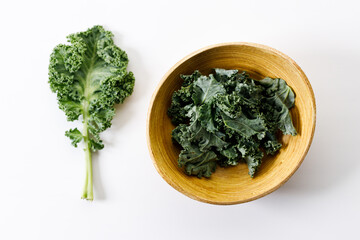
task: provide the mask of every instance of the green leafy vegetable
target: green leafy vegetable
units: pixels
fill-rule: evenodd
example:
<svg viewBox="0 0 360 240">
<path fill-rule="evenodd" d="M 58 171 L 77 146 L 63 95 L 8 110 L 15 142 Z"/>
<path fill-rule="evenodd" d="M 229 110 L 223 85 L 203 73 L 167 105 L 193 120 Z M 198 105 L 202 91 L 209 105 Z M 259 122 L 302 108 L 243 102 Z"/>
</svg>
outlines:
<svg viewBox="0 0 360 240">
<path fill-rule="evenodd" d="M 192 175 L 196 175 L 200 177 L 204 176 L 206 177 L 210 177 L 213 172 L 214 172 L 216 167 L 216 163 L 215 161 L 217 156 L 216 155 L 213 151 L 207 151 L 203 152 L 195 146 L 192 145 L 186 149 L 182 150 L 179 156 L 179 165 L 180 167 L 185 166 L 185 170 L 187 174 Z"/>
<path fill-rule="evenodd" d="M 208 177 L 215 171 L 217 164 L 224 166 L 233 166 L 243 162 L 247 164 L 250 176 L 254 177 L 261 164 L 264 153 L 274 155 L 282 146 L 275 136 L 280 129 L 284 134 L 297 135 L 288 110 L 294 106 L 295 95 L 291 89 L 284 80 L 268 78 L 258 81 L 251 79 L 246 72 L 240 73 L 236 70 L 215 69 L 215 73 L 204 77 L 198 70 L 190 75 L 180 75 L 184 81 L 182 87 L 173 93 L 172 100 L 168 113 L 172 121 L 177 127 L 173 130 L 172 135 L 174 142 L 180 144 L 182 148 L 178 161 L 180 167 L 184 167 L 186 174 Z"/>
<path fill-rule="evenodd" d="M 199 77 L 195 82 L 194 80 L 194 85 L 192 97 L 193 100 L 195 105 L 200 105 L 204 103 L 208 103 L 212 101 L 217 94 L 223 94 L 226 92 L 224 87 L 218 82 L 216 80 L 213 76 L 213 75 L 208 76 L 210 77 L 203 76 Z"/>
<path fill-rule="evenodd" d="M 285 134 L 290 134 L 294 136 L 297 134 L 292 122 L 289 112 L 289 109 L 294 106 L 295 96 L 291 88 L 287 85 L 285 81 L 281 79 L 276 79 L 266 78 L 259 82 L 265 88 L 266 102 L 270 105 L 269 112 L 272 116 L 272 120 L 276 123 L 281 131 Z"/>
<path fill-rule="evenodd" d="M 105 31 L 102 26 L 95 26 L 87 31 L 69 35 L 67 38 L 70 45 L 59 44 L 54 49 L 50 57 L 49 74 L 49 82 L 51 90 L 57 94 L 59 108 L 64 111 L 67 117 L 68 121 L 78 120 L 81 115 L 83 126 L 82 134 L 77 128 L 66 131 L 66 135 L 71 139 L 74 146 L 83 141 L 86 159 L 86 179 L 82 198 L 93 201 L 92 169 L 92 162 L 91 153 L 104 147 L 99 135 L 103 131 L 111 126 L 111 121 L 115 114 L 115 110 L 114 105 L 121 103 L 132 93 L 135 79 L 132 72 L 127 72 L 128 59 L 127 54 L 114 44 L 112 37 L 114 35 L 109 31 Z"/>
</svg>

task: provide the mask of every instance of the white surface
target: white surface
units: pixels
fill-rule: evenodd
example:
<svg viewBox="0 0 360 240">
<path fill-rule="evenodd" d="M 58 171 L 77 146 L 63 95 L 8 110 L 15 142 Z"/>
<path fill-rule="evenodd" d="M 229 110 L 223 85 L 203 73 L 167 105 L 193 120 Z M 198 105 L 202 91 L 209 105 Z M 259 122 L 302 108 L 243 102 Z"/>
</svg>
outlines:
<svg viewBox="0 0 360 240">
<path fill-rule="evenodd" d="M 360 29 L 359 1 L 202 1 L 63 1 L 3 1 L 0 8 L 1 46 L 0 64 L 1 70 L 0 105 L 1 112 L 0 198 L 0 239 L 164 239 L 336 239 L 358 239 L 360 204 L 360 161 L 358 151 L 360 109 L 359 105 Z M 307 157 L 295 175 L 281 188 L 268 196 L 249 203 L 232 206 L 213 206 L 189 199 L 172 188 L 159 176 L 151 162 L 146 145 L 145 130 L 146 114 L 151 94 L 167 70 L 183 57 L 200 48 L 211 44 L 230 41 L 248 41 L 269 45 L 289 55 L 301 66 L 312 84 L 317 99 L 317 125 L 314 140 Z M 94 175 L 95 201 L 91 203 L 80 200 L 85 168 L 83 151 L 72 147 L 63 132 L 76 124 L 67 122 L 64 113 L 58 109 L 55 94 L 51 93 L 47 81 L 49 55 L 55 45 L 65 42 L 65 35 L 84 30 L 98 23 L 115 34 L 115 42 L 128 53 L 130 60 L 129 68 L 136 76 L 135 92 L 118 110 L 112 128 L 102 134 L 106 148 L 94 157 Z"/>
</svg>

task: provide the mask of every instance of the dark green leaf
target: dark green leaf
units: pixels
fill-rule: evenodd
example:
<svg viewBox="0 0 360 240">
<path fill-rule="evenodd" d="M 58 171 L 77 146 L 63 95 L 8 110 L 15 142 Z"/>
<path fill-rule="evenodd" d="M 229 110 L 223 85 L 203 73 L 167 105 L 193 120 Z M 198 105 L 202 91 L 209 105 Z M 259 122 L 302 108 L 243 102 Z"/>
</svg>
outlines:
<svg viewBox="0 0 360 240">
<path fill-rule="evenodd" d="M 180 76 L 183 80 L 184 81 L 182 85 L 183 86 L 185 87 L 190 85 L 195 81 L 201 76 L 201 74 L 197 69 L 193 74 L 189 75 L 180 75 Z"/>
<path fill-rule="evenodd" d="M 275 135 L 267 131 L 266 136 L 264 143 L 264 147 L 267 154 L 269 154 L 274 155 L 282 146 L 282 144 L 276 139 Z"/>
<path fill-rule="evenodd" d="M 213 104 L 209 103 L 206 103 L 201 106 L 200 106 L 198 111 L 199 115 L 199 121 L 200 121 L 202 126 L 208 131 L 210 132 L 214 132 L 218 129 L 216 129 L 214 121 L 215 109 L 213 109 Z"/>
<path fill-rule="evenodd" d="M 297 134 L 296 130 L 293 125 L 290 114 L 289 109 L 294 106 L 295 99 L 295 95 L 291 89 L 284 80 L 278 78 L 276 79 L 266 78 L 258 82 L 266 88 L 266 94 L 267 96 L 266 101 L 275 107 L 271 108 L 271 113 L 273 116 L 274 120 L 277 124 L 277 126 L 285 135 L 290 134 L 294 136 Z"/>
<path fill-rule="evenodd" d="M 260 160 L 263 158 L 263 154 L 259 149 L 255 154 L 251 155 L 249 155 L 244 158 L 248 166 L 249 171 L 249 175 L 253 178 L 258 169 L 261 164 L 262 161 Z"/>
<path fill-rule="evenodd" d="M 195 104 L 198 105 L 205 103 L 211 102 L 216 95 L 219 94 L 225 94 L 225 88 L 218 82 L 216 80 L 213 76 L 213 75 L 208 76 L 210 77 L 203 76 L 199 77 L 194 83 L 194 94 L 193 92 L 192 98 Z"/>
<path fill-rule="evenodd" d="M 225 134 L 224 134 L 220 132 L 211 133 L 207 131 L 203 128 L 199 127 L 197 132 L 196 132 L 192 135 L 191 139 L 193 142 L 197 142 L 200 150 L 204 152 L 209 150 L 213 148 L 217 150 L 217 151 L 221 151 L 222 149 L 228 145 L 228 143 L 223 140 L 225 138 Z"/>
<path fill-rule="evenodd" d="M 238 117 L 239 118 L 233 119 L 232 119 L 225 115 L 222 116 L 224 121 L 225 126 L 233 131 L 237 132 L 238 133 L 242 136 L 246 138 L 248 138 L 254 135 L 258 134 L 262 134 L 268 129 L 266 129 L 264 120 L 259 117 L 255 119 L 249 119 L 245 116 L 243 114 Z"/>
<path fill-rule="evenodd" d="M 200 179 L 202 176 L 206 177 L 210 177 L 213 171 L 214 173 L 216 166 L 216 162 L 215 162 L 217 157 L 215 153 L 211 151 L 203 152 L 200 151 L 197 147 L 193 146 L 192 147 L 188 149 L 182 150 L 179 156 L 179 166 L 181 167 L 185 166 L 185 170 L 188 175 L 197 175 Z"/>
<path fill-rule="evenodd" d="M 221 151 L 220 150 L 220 154 L 224 157 L 222 160 L 222 165 L 227 166 L 234 166 L 238 164 L 240 159 L 240 157 L 237 150 L 236 145 L 234 145 L 230 147 Z"/>
</svg>

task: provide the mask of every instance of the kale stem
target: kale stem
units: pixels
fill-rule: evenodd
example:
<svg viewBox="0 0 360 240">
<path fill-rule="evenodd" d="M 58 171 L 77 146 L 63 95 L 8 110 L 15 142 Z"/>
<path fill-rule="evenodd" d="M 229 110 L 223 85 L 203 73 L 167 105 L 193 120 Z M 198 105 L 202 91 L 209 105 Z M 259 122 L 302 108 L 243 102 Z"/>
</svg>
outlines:
<svg viewBox="0 0 360 240">
<path fill-rule="evenodd" d="M 90 146 L 89 136 L 88 123 L 88 118 L 87 111 L 84 111 L 84 124 L 83 133 L 84 141 L 85 149 L 84 147 L 85 154 L 86 170 L 86 174 L 84 187 L 82 197 L 82 199 L 91 200 L 92 202 L 93 198 L 93 185 L 92 160 L 92 156 Z M 84 109 L 87 110 L 87 104 L 85 103 Z"/>
<path fill-rule="evenodd" d="M 82 198 L 88 200 L 93 200 L 93 193 L 92 168 L 92 158 L 91 151 L 88 143 L 87 142 L 84 150 L 85 152 L 86 170 L 86 174 L 85 181 Z"/>
</svg>

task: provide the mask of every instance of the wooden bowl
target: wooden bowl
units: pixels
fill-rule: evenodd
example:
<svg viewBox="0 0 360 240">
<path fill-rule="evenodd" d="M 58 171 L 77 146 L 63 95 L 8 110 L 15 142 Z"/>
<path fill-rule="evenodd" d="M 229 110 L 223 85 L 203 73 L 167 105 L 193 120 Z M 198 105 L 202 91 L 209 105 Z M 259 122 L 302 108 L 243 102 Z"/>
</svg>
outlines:
<svg viewBox="0 0 360 240">
<path fill-rule="evenodd" d="M 299 167 L 308 151 L 314 134 L 316 115 L 316 108 L 313 90 L 306 76 L 298 65 L 290 58 L 284 54 L 270 47 L 251 43 L 224 43 L 203 48 L 189 55 L 177 63 L 166 73 L 153 95 L 149 109 L 147 123 L 147 137 L 150 154 L 156 169 L 159 173 L 172 187 L 191 198 L 207 203 L 218 204 L 234 204 L 246 202 L 259 198 L 276 190 L 290 178 Z M 190 74 L 199 69 L 202 74 L 210 74 L 213 68 L 236 69 L 247 71 L 252 78 L 259 79 L 268 76 L 274 78 L 282 78 L 290 85 L 296 94 L 295 107 L 291 109 L 291 114 L 294 125 L 298 133 L 298 136 L 282 136 L 283 147 L 277 155 L 264 158 L 259 171 L 253 179 L 249 176 L 246 164 L 240 164 L 235 167 L 223 168 L 218 166 L 215 173 L 208 179 L 204 178 L 200 179 L 196 177 L 186 175 L 183 169 L 179 168 L 177 162 L 180 149 L 172 143 L 171 132 L 175 127 L 171 122 L 167 114 L 167 110 L 171 102 L 171 97 L 174 91 L 180 88 L 182 81 L 178 75 L 183 74 Z"/>
</svg>

